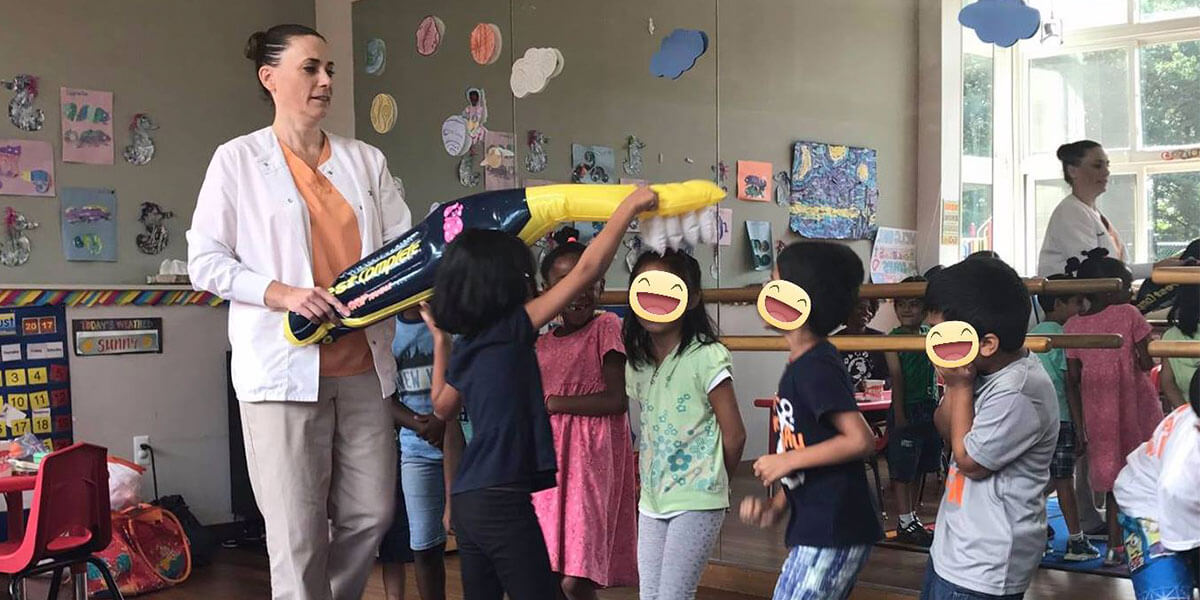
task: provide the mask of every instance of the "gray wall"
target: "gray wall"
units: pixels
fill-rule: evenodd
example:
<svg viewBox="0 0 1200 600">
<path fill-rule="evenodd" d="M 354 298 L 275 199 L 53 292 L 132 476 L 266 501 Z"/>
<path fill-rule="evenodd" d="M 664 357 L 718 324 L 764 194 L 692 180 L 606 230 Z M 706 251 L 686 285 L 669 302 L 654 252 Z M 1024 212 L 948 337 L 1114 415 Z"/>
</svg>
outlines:
<svg viewBox="0 0 1200 600">
<path fill-rule="evenodd" d="M 0 137 L 51 141 L 55 151 L 56 187 L 71 186 L 114 188 L 118 197 L 118 261 L 114 263 L 66 262 L 62 250 L 58 199 L 0 196 L 0 206 L 11 205 L 42 225 L 29 234 L 34 250 L 30 262 L 19 268 L 0 267 L 0 283 L 145 283 L 145 275 L 157 272 L 163 258 L 186 258 L 184 234 L 189 225 L 197 193 L 214 148 L 226 140 L 271 123 L 270 105 L 259 100 L 253 66 L 242 54 L 249 33 L 282 22 L 314 23 L 313 0 L 212 0 L 201 2 L 182 0 L 123 0 L 98 7 L 71 0 L 41 0 L 5 11 L 0 57 L 0 79 L 31 72 L 41 78 L 37 105 L 46 112 L 46 124 L 40 132 L 24 133 L 9 123 L 6 111 L 0 114 Z M 64 86 L 113 91 L 115 161 L 112 167 L 61 163 L 59 88 Z M 164 254 L 146 256 L 136 249 L 136 234 L 144 230 L 137 220 L 140 202 L 153 201 L 176 213 L 167 223 L 171 240 Z M 130 139 L 127 127 L 134 113 L 148 112 L 158 123 L 156 156 L 146 167 L 127 164 L 119 154 Z M 5 90 L 0 95 L 5 107 L 11 94 Z"/>
<path fill-rule="evenodd" d="M 0 45 L 0 78 L 24 71 L 41 76 L 40 107 L 48 114 L 44 129 L 25 135 L 0 114 L 0 136 L 51 141 L 55 149 L 57 185 L 109 187 L 117 189 L 120 244 L 117 263 L 66 263 L 61 248 L 57 198 L 0 197 L 0 206 L 12 205 L 43 225 L 32 233 L 33 259 L 23 268 L 0 267 L 0 287 L 7 283 L 142 283 L 163 258 L 186 258 L 185 239 L 197 193 L 212 152 L 219 143 L 270 123 L 270 108 L 259 99 L 252 66 L 241 54 L 249 33 L 282 22 L 314 23 L 312 0 L 211 0 L 206 2 L 126 0 L 91 9 L 70 0 L 41 0 L 4 13 L 4 40 Z M 148 433 L 156 450 L 160 493 L 182 493 L 204 523 L 230 522 L 225 356 L 226 309 L 201 307 L 68 309 L 67 318 L 163 317 L 164 351 L 161 355 L 71 358 L 71 382 L 76 439 L 106 445 L 114 456 L 132 457 L 132 436 Z M 113 91 L 115 142 L 118 152 L 114 166 L 64 165 L 60 160 L 58 90 L 63 85 Z M 163 256 L 144 256 L 135 247 L 138 205 L 144 201 L 154 201 L 177 213 L 168 223 L 172 242 Z M 146 167 L 132 167 L 118 155 L 129 139 L 124 126 L 136 112 L 149 112 L 159 123 L 157 157 Z M 149 473 L 143 491 L 150 494 Z"/>
</svg>

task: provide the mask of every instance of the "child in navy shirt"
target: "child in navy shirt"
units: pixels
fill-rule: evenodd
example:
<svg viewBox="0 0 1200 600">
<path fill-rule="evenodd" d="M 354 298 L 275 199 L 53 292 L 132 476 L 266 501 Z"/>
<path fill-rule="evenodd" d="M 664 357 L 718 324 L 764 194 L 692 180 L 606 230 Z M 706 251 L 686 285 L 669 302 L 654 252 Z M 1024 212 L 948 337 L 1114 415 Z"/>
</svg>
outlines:
<svg viewBox="0 0 1200 600">
<path fill-rule="evenodd" d="M 857 304 L 858 289 L 864 273 L 861 261 L 848 247 L 831 243 L 803 242 L 790 245 L 779 255 L 774 276 L 802 287 L 808 294 L 812 303 L 807 321 L 797 330 L 782 332 L 789 345 L 789 363 L 779 383 L 775 418 L 778 422 L 779 440 L 776 453 L 760 457 L 754 464 L 755 475 L 767 486 L 780 481 L 784 486 L 770 501 L 758 496 L 746 497 L 741 506 L 742 521 L 765 528 L 771 526 L 791 507 L 785 542 L 790 551 L 774 591 L 775 600 L 818 598 L 847 599 L 873 544 L 882 538 L 882 531 L 874 509 L 861 460 L 874 451 L 874 439 L 856 404 L 851 380 L 837 351 L 827 338 Z"/>
<path fill-rule="evenodd" d="M 654 209 L 658 198 L 647 187 L 639 187 L 621 204 L 572 269 L 556 285 L 534 298 L 536 270 L 531 252 L 519 238 L 499 231 L 469 230 L 460 233 L 447 248 L 437 272 L 432 306 L 422 305 L 422 315 L 434 337 L 434 365 L 431 390 L 434 413 L 442 422 L 454 418 L 464 405 L 473 424 L 472 437 L 463 452 L 452 484 L 451 515 L 459 546 L 464 595 L 467 600 L 494 600 L 506 594 L 513 600 L 543 600 L 556 597 L 559 588 L 550 567 L 547 550 L 532 503 L 531 494 L 556 485 L 556 461 L 552 432 L 546 411 L 535 345 L 538 331 L 605 272 L 630 222 L 637 214 Z M 451 352 L 450 333 L 461 336 Z"/>
</svg>

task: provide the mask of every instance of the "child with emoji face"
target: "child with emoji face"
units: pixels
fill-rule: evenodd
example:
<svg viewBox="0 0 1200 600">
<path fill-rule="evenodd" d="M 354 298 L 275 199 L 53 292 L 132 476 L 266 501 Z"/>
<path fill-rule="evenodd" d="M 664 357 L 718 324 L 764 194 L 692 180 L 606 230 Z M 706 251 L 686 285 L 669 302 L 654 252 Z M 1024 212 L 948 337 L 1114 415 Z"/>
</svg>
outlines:
<svg viewBox="0 0 1200 600">
<path fill-rule="evenodd" d="M 846 245 L 803 241 L 789 246 L 779 254 L 773 280 L 764 286 L 758 301 L 759 313 L 770 326 L 782 332 L 789 346 L 789 363 L 779 383 L 774 420 L 780 434 L 776 452 L 759 458 L 754 464 L 755 475 L 767 487 L 779 482 L 783 488 L 770 499 L 759 496 L 747 496 L 740 507 L 742 521 L 768 529 L 786 513 L 791 512 L 784 540 L 790 550 L 777 583 L 774 598 L 847 598 L 872 546 L 882 535 L 861 461 L 874 451 L 874 438 L 855 402 L 853 384 L 838 352 L 826 338 L 855 308 L 864 272 L 861 260 Z"/>
</svg>

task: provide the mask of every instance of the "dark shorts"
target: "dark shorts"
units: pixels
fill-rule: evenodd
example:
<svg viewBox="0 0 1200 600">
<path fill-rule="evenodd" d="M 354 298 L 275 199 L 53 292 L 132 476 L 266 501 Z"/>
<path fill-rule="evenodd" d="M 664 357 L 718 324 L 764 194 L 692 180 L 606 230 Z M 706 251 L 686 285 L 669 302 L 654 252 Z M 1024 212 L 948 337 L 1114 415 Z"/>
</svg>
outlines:
<svg viewBox="0 0 1200 600">
<path fill-rule="evenodd" d="M 396 479 L 394 518 L 391 526 L 380 542 L 379 555 L 380 561 L 386 563 L 414 563 L 414 554 L 410 546 L 410 533 L 406 506 L 404 498 L 402 482 L 398 465 L 398 471 Z M 397 459 L 399 464 L 399 453 Z"/>
<path fill-rule="evenodd" d="M 887 450 L 887 458 L 890 476 L 893 480 L 906 483 L 915 481 L 922 475 L 939 471 L 941 467 L 941 457 L 943 442 L 932 421 L 932 411 L 927 414 L 914 414 L 918 420 L 909 423 L 903 427 L 895 427 L 891 428 Z M 893 419 L 889 413 L 889 422 Z"/>
<path fill-rule="evenodd" d="M 1073 422 L 1067 421 L 1060 421 L 1060 428 L 1055 449 L 1050 466 L 1050 474 L 1052 479 L 1069 479 L 1074 476 L 1076 461 L 1076 430 Z"/>
</svg>

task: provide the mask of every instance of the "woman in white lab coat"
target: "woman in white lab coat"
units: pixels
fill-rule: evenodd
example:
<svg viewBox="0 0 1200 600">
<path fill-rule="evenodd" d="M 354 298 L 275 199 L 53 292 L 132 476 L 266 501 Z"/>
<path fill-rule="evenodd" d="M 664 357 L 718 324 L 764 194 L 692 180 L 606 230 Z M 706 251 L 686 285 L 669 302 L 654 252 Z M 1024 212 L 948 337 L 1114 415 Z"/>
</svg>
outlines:
<svg viewBox="0 0 1200 600">
<path fill-rule="evenodd" d="M 1038 263 L 1038 276 L 1045 276 L 1063 272 L 1069 257 L 1081 257 L 1081 253 L 1100 247 L 1108 249 L 1109 255 L 1127 263 L 1136 279 L 1146 279 L 1154 266 L 1168 266 L 1180 264 L 1179 259 L 1167 259 L 1158 263 L 1130 264 L 1131 256 L 1126 256 L 1125 247 L 1115 227 L 1096 207 L 1098 197 L 1106 191 L 1110 173 L 1108 157 L 1100 143 L 1089 140 L 1082 140 L 1060 146 L 1056 154 L 1063 166 L 1064 178 L 1073 191 L 1061 201 L 1052 214 L 1045 235 Z"/>
<path fill-rule="evenodd" d="M 336 274 L 410 228 L 411 215 L 380 151 L 364 143 L 327 133 L 319 127 L 332 101 L 334 72 L 324 38 L 307 26 L 281 25 L 250 36 L 245 55 L 255 63 L 258 82 L 275 107 L 271 126 L 226 142 L 215 151 L 198 198 L 188 238 L 190 278 L 194 286 L 228 299 L 233 384 L 238 395 L 250 480 L 265 521 L 274 598 L 356 600 L 361 597 L 379 543 L 393 516 L 396 471 L 395 436 L 386 398 L 395 392 L 396 366 L 390 351 L 394 325 L 390 319 L 326 346 L 293 346 L 284 337 L 284 319 L 289 309 L 316 321 L 335 321 L 348 311 L 326 289 Z"/>
</svg>

